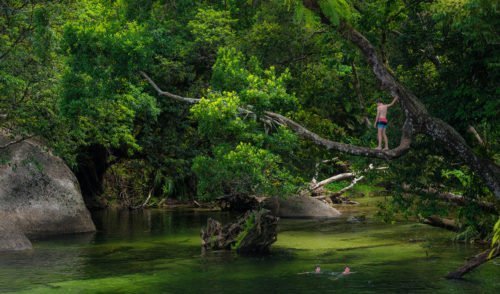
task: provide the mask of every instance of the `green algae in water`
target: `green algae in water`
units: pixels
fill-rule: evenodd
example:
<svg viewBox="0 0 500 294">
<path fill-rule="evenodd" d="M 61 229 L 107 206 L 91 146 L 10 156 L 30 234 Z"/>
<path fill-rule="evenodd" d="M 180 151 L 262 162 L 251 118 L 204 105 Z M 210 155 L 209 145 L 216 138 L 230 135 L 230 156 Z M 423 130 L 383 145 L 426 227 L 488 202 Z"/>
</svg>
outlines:
<svg viewBox="0 0 500 294">
<path fill-rule="evenodd" d="M 465 258 L 478 252 L 479 248 L 469 245 L 450 243 L 451 234 L 446 231 L 422 225 L 408 224 L 387 225 L 374 222 L 369 217 L 366 223 L 347 224 L 346 218 L 331 220 L 280 220 L 280 231 L 271 255 L 262 257 L 241 257 L 232 252 L 211 252 L 201 255 L 199 232 L 209 216 L 226 222 L 232 219 L 231 215 L 220 213 L 198 212 L 172 212 L 154 210 L 138 213 L 106 211 L 95 214 L 94 218 L 99 230 L 96 234 L 67 236 L 34 241 L 35 250 L 31 252 L 0 255 L 0 292 L 51 293 L 247 293 L 265 292 L 274 293 L 314 293 L 318 292 L 367 293 L 375 292 L 448 293 L 497 293 L 500 287 L 498 279 L 499 265 L 493 260 L 468 276 L 465 281 L 449 281 L 441 278 L 450 270 L 462 264 Z M 338 276 L 329 274 L 313 275 L 297 275 L 312 270 L 316 264 L 320 264 L 323 271 L 338 273 L 348 264 L 355 273 L 348 276 Z M 408 242 L 413 239 L 422 242 Z"/>
</svg>

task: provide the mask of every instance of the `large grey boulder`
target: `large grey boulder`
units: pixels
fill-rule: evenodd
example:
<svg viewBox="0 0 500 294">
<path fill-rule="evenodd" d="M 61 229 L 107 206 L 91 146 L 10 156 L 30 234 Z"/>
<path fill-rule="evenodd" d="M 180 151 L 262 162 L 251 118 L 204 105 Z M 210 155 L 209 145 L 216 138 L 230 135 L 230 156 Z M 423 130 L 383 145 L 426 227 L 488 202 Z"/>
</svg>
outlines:
<svg viewBox="0 0 500 294">
<path fill-rule="evenodd" d="M 0 221 L 0 252 L 5 251 L 17 251 L 31 249 L 32 247 L 31 243 L 28 239 L 22 232 L 17 229 L 15 225 L 7 221 Z"/>
<path fill-rule="evenodd" d="M 90 214 L 85 206 L 77 179 L 65 163 L 59 158 L 53 155 L 41 144 L 35 140 L 27 140 L 0 150 L 0 222 L 4 231 L 8 229 L 14 241 L 17 237 L 16 232 L 30 236 L 43 236 L 57 234 L 91 232 L 96 230 L 91 218 Z M 0 147 L 13 140 L 4 133 L 0 133 Z M 8 247 L 9 242 L 7 237 L 0 239 L 0 247 Z M 14 249 L 23 246 L 10 246 Z"/>
<path fill-rule="evenodd" d="M 292 197 L 284 199 L 274 197 L 267 199 L 264 204 L 264 207 L 272 211 L 274 215 L 285 218 L 331 218 L 338 217 L 342 214 L 334 208 L 320 200 L 308 196 L 301 195 Z"/>
</svg>

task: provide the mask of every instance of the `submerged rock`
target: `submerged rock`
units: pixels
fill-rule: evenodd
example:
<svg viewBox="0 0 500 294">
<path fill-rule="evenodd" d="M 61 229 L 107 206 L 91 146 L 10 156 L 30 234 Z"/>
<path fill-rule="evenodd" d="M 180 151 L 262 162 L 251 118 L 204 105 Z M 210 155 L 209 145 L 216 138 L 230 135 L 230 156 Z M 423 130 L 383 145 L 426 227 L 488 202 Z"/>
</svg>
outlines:
<svg viewBox="0 0 500 294">
<path fill-rule="evenodd" d="M 90 214 L 84 204 L 79 185 L 76 178 L 63 160 L 53 155 L 41 144 L 34 140 L 27 140 L 20 143 L 12 145 L 5 149 L 0 150 L 0 222 L 2 229 L 13 237 L 0 239 L 0 247 L 5 250 L 23 248 L 22 244 L 28 244 L 24 241 L 20 243 L 12 243 L 8 240 L 14 240 L 21 235 L 36 236 L 56 234 L 90 232 L 95 231 L 95 227 L 91 219 Z M 12 140 L 4 134 L 0 134 L 0 145 L 4 145 Z"/>
<path fill-rule="evenodd" d="M 362 215 L 360 216 L 352 216 L 348 217 L 347 222 L 350 223 L 362 223 L 366 222 L 366 216 Z"/>
<path fill-rule="evenodd" d="M 342 214 L 337 210 L 324 202 L 309 196 L 300 195 L 284 199 L 273 197 L 267 200 L 263 207 L 269 209 L 277 216 L 285 218 L 331 218 L 338 217 Z"/>
</svg>

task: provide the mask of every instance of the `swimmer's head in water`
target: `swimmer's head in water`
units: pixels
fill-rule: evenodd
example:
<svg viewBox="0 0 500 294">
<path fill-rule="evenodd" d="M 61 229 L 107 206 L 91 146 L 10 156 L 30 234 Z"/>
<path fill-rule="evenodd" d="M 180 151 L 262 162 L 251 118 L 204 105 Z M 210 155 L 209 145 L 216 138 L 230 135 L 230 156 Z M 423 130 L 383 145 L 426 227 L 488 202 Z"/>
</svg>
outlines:
<svg viewBox="0 0 500 294">
<path fill-rule="evenodd" d="M 315 270 L 316 273 L 319 273 L 321 270 L 320 266 L 318 265 L 316 265 Z"/>
</svg>

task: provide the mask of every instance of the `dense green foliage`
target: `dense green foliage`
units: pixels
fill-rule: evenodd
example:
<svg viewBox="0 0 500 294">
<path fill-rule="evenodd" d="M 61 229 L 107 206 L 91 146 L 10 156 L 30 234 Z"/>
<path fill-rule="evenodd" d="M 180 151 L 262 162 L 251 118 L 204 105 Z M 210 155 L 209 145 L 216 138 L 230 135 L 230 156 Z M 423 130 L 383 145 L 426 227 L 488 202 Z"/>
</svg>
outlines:
<svg viewBox="0 0 500 294">
<path fill-rule="evenodd" d="M 374 119 L 376 98 L 390 99 L 378 86 L 364 58 L 333 29 L 322 24 L 317 15 L 303 7 L 300 1 L 284 0 L 256 1 L 118 0 L 114 1 L 86 0 L 34 1 L 10 0 L 0 3 L 0 126 L 16 134 L 39 136 L 76 171 L 88 171 L 95 166 L 94 150 L 103 150 L 103 169 L 95 174 L 104 178 L 104 198 L 132 205 L 141 202 L 151 192 L 157 202 L 167 197 L 212 199 L 224 195 L 293 195 L 314 177 L 316 163 L 337 156 L 359 171 L 375 161 L 331 153 L 300 139 L 288 129 L 262 120 L 264 111 L 269 110 L 288 116 L 320 135 L 336 141 L 375 147 L 375 131 L 366 127 L 365 118 Z M 375 0 L 367 1 L 319 0 L 323 12 L 336 26 L 342 18 L 354 25 L 372 41 L 395 76 L 418 96 L 433 114 L 454 126 L 478 153 L 500 163 L 499 72 L 498 2 L 485 0 L 427 1 Z M 401 184 L 408 184 L 416 189 L 433 187 L 441 191 L 456 192 L 476 201 L 494 201 L 492 195 L 466 166 L 424 138 L 416 138 L 413 150 L 405 157 L 389 164 L 389 173 L 369 176 L 372 182 L 398 183 L 391 188 L 401 192 L 382 205 L 381 214 L 390 219 L 397 213 L 423 217 L 435 214 L 454 217 L 462 224 L 466 238 L 487 234 L 497 217 L 481 213 L 474 204 L 451 210 L 449 204 L 437 203 L 430 194 L 411 198 L 401 190 Z M 203 98 L 194 107 L 157 94 L 141 76 L 140 71 L 147 72 L 161 88 L 178 95 Z M 394 108 L 388 133 L 392 146 L 396 144 L 404 114 Z M 318 170 L 320 179 L 342 170 L 342 166 L 328 166 Z M 468 130 L 472 125 L 485 143 L 481 145 Z"/>
</svg>

